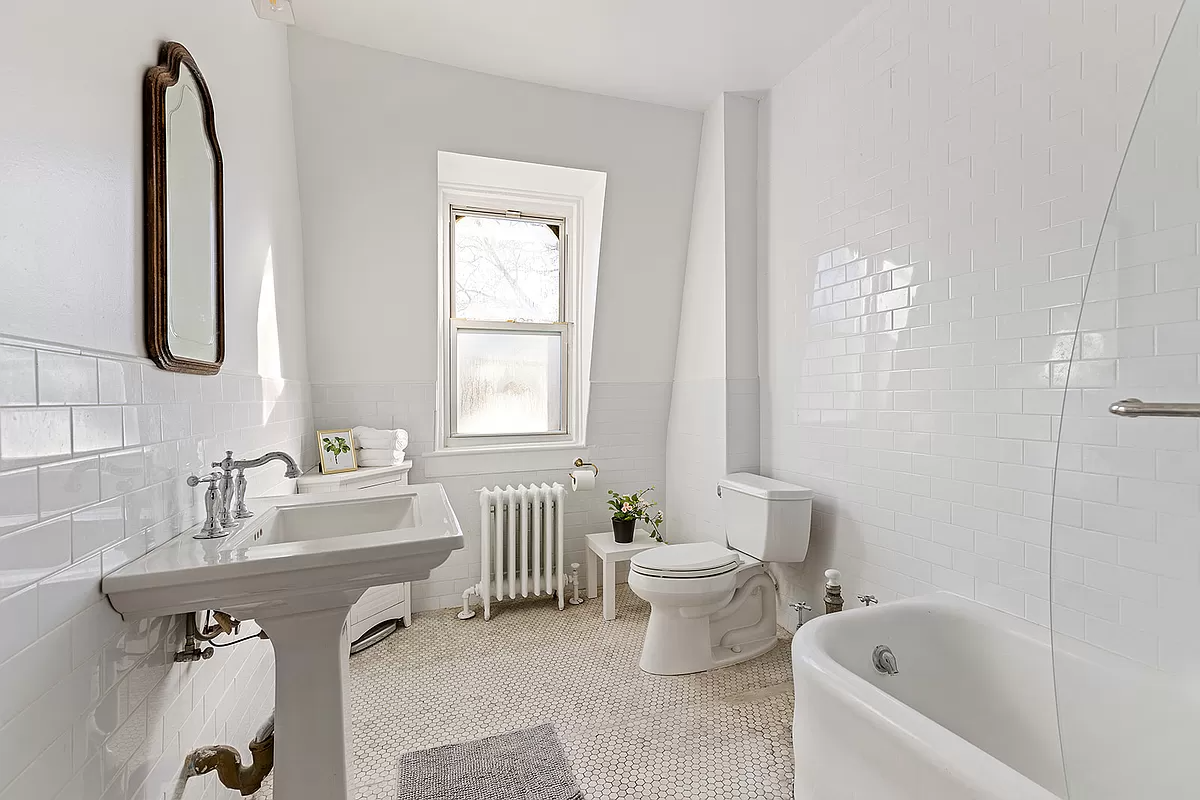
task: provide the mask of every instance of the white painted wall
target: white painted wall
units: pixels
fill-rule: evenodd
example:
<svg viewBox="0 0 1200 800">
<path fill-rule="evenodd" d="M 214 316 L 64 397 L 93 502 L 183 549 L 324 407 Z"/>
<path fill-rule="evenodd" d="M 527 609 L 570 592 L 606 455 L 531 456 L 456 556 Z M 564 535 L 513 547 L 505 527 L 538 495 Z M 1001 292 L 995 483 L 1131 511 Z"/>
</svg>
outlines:
<svg viewBox="0 0 1200 800">
<path fill-rule="evenodd" d="M 816 489 L 811 555 L 803 570 L 779 570 L 786 599 L 820 600 L 821 571 L 832 565 L 844 571 L 845 594 L 874 593 L 884 600 L 946 588 L 1048 626 L 1053 608 L 1055 629 L 1144 663 L 1175 670 L 1195 655 L 1195 639 L 1170 609 L 1192 607 L 1200 587 L 1195 473 L 1177 466 L 1193 462 L 1198 446 L 1195 422 L 1119 421 L 1104 412 L 1107 403 L 1130 394 L 1195 398 L 1197 338 L 1174 339 L 1165 322 L 1196 326 L 1196 140 L 1193 115 L 1150 141 L 1176 165 L 1174 182 L 1142 165 L 1130 184 L 1128 216 L 1117 216 L 1117 264 L 1102 258 L 1084 319 L 1083 356 L 1067 385 L 1065 364 L 1093 250 L 1126 143 L 1179 0 L 1084 2 L 939 0 L 930 3 L 878 2 L 770 92 L 762 108 L 765 215 L 762 304 L 763 462 L 769 473 Z M 1068 390 L 1056 506 L 1051 497 L 1059 413 Z M 1048 519 L 1057 513 L 1053 558 Z"/>
<path fill-rule="evenodd" d="M 602 471 L 596 492 L 571 496 L 568 509 L 568 557 L 583 561 L 583 535 L 612 528 L 603 493 L 609 488 L 626 492 L 656 484 L 663 498 L 665 434 L 701 121 L 697 113 L 555 89 L 473 73 L 292 31 L 289 38 L 302 195 L 315 415 L 318 425 L 362 424 L 409 429 L 413 482 L 428 479 L 426 454 L 434 449 L 438 260 L 437 190 L 439 150 L 606 172 L 588 409 L 587 451 L 554 453 L 535 468 L 522 461 L 498 472 L 494 464 L 439 459 L 435 468 L 467 533 L 467 547 L 413 590 L 416 610 L 456 605 L 463 589 L 480 579 L 478 490 L 482 485 L 564 482 L 577 454 L 594 460 Z M 336 317 L 319 313 L 324 298 L 346 298 L 354 313 Z"/>
<path fill-rule="evenodd" d="M 698 169 L 667 438 L 667 510 L 669 540 L 681 542 L 705 540 L 724 543 L 724 528 L 716 488 L 717 480 L 732 471 L 757 469 L 759 458 L 757 274 L 757 157 L 758 101 L 726 92 L 706 111 Z"/>
<path fill-rule="evenodd" d="M 725 180 L 724 175 L 725 153 L 725 103 L 722 95 L 705 112 L 696 177 L 681 306 L 678 338 L 673 377 L 677 381 L 723 378 L 725 370 L 724 356 L 725 344 Z"/>
<path fill-rule="evenodd" d="M 760 461 L 760 424 L 758 370 L 758 235 L 759 214 L 758 191 L 758 99 L 727 93 L 725 97 L 725 274 L 725 318 L 726 472 L 758 472 Z"/>
<path fill-rule="evenodd" d="M 714 483 L 725 471 L 726 441 L 724 376 L 726 327 L 725 290 L 725 95 L 720 96 L 705 112 L 692 215 L 666 446 L 666 529 L 669 542 L 724 541 Z"/>
<path fill-rule="evenodd" d="M 310 369 L 316 382 L 350 384 L 433 380 L 436 374 L 437 222 L 437 154 L 438 150 L 601 171 L 608 174 L 592 369 L 593 381 L 669 381 L 673 363 L 701 116 L 692 112 L 544 87 L 470 72 L 327 39 L 293 29 L 290 47 L 303 210 L 310 330 Z M 356 312 L 346 317 L 319 313 L 323 299 L 344 296 Z"/>
<path fill-rule="evenodd" d="M 249 455 L 276 446 L 313 459 L 303 317 L 303 278 L 285 32 L 256 18 L 248 3 L 191 4 L 176 0 L 116 0 L 72 5 L 6 3 L 0 37 L 0 276 L 0 523 L 0 798 L 151 800 L 176 796 L 184 754 L 197 745 L 226 741 L 244 747 L 273 704 L 273 662 L 268 643 L 241 645 L 199 665 L 173 665 L 169 658 L 183 638 L 177 619 L 125 625 L 100 595 L 101 575 L 166 540 L 196 519 L 196 494 L 182 482 L 229 446 Z M 160 372 L 143 358 L 142 83 L 163 39 L 178 39 L 191 49 L 213 92 L 225 167 L 228 358 L 222 375 L 203 379 Z M 190 782 L 185 797 L 232 797 L 208 777 Z M 256 494 L 291 489 L 266 469 L 250 486 Z"/>
<path fill-rule="evenodd" d="M 301 245 L 286 47 L 281 30 L 260 23 L 251 9 L 199 10 L 182 1 L 119 0 L 73 8 L 69 20 L 37 3 L 6 3 L 0 45 L 7 68 L 0 75 L 5 111 L 0 120 L 3 181 L 0 190 L 0 219 L 7 221 L 0 265 L 6 284 L 0 299 L 3 333 L 132 355 L 144 355 L 142 211 L 143 174 L 142 83 L 147 66 L 157 63 L 159 42 L 175 38 L 189 47 L 211 88 L 217 91 L 216 116 L 225 169 L 227 367 L 257 373 L 262 361 L 266 374 L 303 379 L 307 372 L 302 300 Z M 278 336 L 260 337 L 258 322 L 263 295 L 271 296 L 278 315 Z M 274 366 L 273 338 L 279 338 L 279 366 Z"/>
<path fill-rule="evenodd" d="M 725 376 L 730 379 L 758 379 L 758 291 L 757 248 L 758 226 L 758 99 L 727 93 L 724 97 L 724 226 L 725 360 Z"/>
</svg>

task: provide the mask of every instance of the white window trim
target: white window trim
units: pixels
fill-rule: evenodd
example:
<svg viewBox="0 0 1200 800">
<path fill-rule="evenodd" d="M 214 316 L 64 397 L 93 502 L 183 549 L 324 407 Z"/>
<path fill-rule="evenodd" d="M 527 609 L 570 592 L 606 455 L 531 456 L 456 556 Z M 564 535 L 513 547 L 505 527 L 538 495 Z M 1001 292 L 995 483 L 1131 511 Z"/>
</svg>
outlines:
<svg viewBox="0 0 1200 800">
<path fill-rule="evenodd" d="M 427 455 L 486 455 L 494 453 L 548 449 L 558 450 L 582 447 L 584 442 L 582 403 L 582 352 L 580 317 L 583 307 L 583 272 L 582 199 L 578 197 L 476 186 L 467 184 L 443 183 L 439 185 L 439 220 L 438 365 L 435 451 Z M 450 264 L 451 207 L 502 210 L 518 210 L 526 214 L 565 220 L 566 233 L 563 260 L 565 294 L 563 307 L 565 318 L 564 346 L 566 395 L 564 414 L 567 431 L 563 434 L 450 437 L 453 391 L 452 358 L 454 321 L 450 304 L 453 293 Z M 470 328 L 486 327 L 487 323 L 471 322 Z M 538 326 L 562 330 L 563 324 Z"/>
</svg>

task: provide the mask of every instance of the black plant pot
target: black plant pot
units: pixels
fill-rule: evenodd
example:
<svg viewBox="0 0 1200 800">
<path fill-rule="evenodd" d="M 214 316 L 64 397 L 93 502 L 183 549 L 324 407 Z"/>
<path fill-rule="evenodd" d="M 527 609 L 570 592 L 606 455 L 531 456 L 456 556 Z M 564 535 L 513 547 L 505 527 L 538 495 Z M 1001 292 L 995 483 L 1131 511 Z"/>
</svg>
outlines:
<svg viewBox="0 0 1200 800">
<path fill-rule="evenodd" d="M 634 536 L 636 520 L 623 520 L 613 517 L 612 522 L 615 542 L 625 544 L 632 543 Z"/>
</svg>

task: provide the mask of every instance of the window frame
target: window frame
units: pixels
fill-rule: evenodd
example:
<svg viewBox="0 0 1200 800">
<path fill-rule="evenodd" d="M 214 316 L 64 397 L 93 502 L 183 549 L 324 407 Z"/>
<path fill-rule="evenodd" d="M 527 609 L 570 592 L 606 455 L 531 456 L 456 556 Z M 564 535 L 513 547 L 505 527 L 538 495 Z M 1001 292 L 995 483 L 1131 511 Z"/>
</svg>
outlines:
<svg viewBox="0 0 1200 800">
<path fill-rule="evenodd" d="M 438 399 L 435 453 L 486 452 L 571 446 L 581 444 L 580 406 L 579 311 L 582 306 L 582 254 L 576 233 L 582 216 L 577 198 L 443 183 L 439 190 L 439 298 Z M 460 215 L 536 221 L 560 226 L 559 323 L 548 323 L 475 320 L 455 317 L 455 216 Z M 542 433 L 465 434 L 457 432 L 457 336 L 460 331 L 496 331 L 532 335 L 558 334 L 561 338 L 561 430 Z"/>
</svg>

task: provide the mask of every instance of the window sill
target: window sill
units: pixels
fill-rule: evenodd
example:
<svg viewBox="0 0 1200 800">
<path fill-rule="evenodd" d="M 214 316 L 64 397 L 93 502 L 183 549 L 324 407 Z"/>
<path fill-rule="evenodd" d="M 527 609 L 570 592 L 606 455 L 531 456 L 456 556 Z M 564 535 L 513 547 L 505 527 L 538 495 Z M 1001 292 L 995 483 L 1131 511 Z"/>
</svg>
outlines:
<svg viewBox="0 0 1200 800">
<path fill-rule="evenodd" d="M 424 476 L 431 479 L 475 475 L 502 474 L 523 472 L 562 471 L 561 481 L 565 482 L 576 458 L 588 459 L 588 451 L 585 445 L 571 443 L 548 445 L 517 445 L 501 447 L 484 447 L 438 450 L 424 455 Z"/>
</svg>

